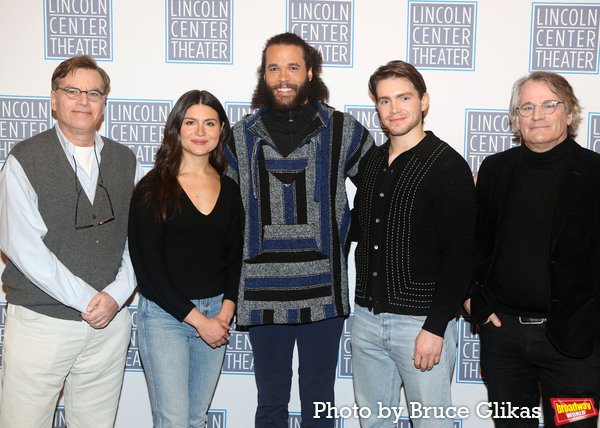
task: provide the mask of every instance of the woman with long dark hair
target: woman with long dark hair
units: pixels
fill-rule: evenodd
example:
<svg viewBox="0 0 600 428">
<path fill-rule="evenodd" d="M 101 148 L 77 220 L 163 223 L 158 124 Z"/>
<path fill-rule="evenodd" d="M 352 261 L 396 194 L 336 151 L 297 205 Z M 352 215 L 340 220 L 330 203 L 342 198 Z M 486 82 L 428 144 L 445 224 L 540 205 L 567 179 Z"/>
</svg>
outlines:
<svg viewBox="0 0 600 428">
<path fill-rule="evenodd" d="M 141 295 L 138 310 L 139 349 L 148 384 L 155 428 L 204 427 L 209 406 L 219 377 L 236 302 L 242 255 L 243 210 L 237 184 L 225 175 L 227 164 L 224 148 L 231 136 L 229 121 L 220 102 L 207 91 L 192 90 L 182 95 L 175 105 L 166 122 L 163 141 L 156 155 L 155 167 L 141 180 L 134 191 L 130 212 L 129 247 Z"/>
</svg>

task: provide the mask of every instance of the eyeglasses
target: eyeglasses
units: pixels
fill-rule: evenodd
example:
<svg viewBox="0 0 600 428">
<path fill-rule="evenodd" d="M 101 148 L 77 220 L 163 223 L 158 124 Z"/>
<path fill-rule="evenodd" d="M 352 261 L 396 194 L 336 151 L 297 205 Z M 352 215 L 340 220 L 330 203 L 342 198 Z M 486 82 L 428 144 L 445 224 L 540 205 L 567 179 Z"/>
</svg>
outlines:
<svg viewBox="0 0 600 428">
<path fill-rule="evenodd" d="M 539 106 L 541 111 L 545 115 L 549 115 L 553 113 L 556 109 L 558 104 L 565 103 L 561 101 L 548 100 L 539 104 L 527 103 L 521 105 L 517 107 L 519 114 L 523 117 L 529 117 L 533 115 L 535 110 L 535 106 Z"/>
<path fill-rule="evenodd" d="M 75 229 L 80 230 L 102 225 L 110 222 L 115 219 L 115 215 L 111 199 L 107 189 L 105 186 L 104 187 L 102 176 L 99 169 L 98 171 L 99 175 L 98 180 L 98 186 L 106 192 L 106 197 L 108 201 L 111 213 L 110 217 L 108 219 L 100 221 L 87 225 L 79 225 L 78 218 L 78 208 L 81 194 L 83 189 L 78 186 L 77 169 L 77 164 L 75 163 L 75 159 L 73 156 L 73 160 L 75 164 L 75 183 L 77 195 L 77 198 L 75 210 Z"/>
<path fill-rule="evenodd" d="M 68 98 L 73 100 L 77 100 L 81 98 L 82 93 L 86 93 L 88 100 L 92 102 L 100 102 L 104 97 L 106 95 L 99 91 L 95 90 L 84 91 L 77 88 L 67 87 L 69 88 L 56 88 L 59 90 L 64 90 Z"/>
</svg>

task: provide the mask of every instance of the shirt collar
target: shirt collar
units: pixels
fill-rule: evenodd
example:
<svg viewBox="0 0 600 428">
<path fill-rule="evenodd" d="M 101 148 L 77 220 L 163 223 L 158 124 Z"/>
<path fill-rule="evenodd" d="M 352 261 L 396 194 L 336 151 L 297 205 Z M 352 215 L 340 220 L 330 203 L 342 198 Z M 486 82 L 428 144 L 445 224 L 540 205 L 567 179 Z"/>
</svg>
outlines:
<svg viewBox="0 0 600 428">
<path fill-rule="evenodd" d="M 60 143 L 71 165 L 73 162 L 72 158 L 74 154 L 75 149 L 75 145 L 67 139 L 61 130 L 58 121 L 55 125 L 56 132 Z M 95 132 L 95 143 L 98 155 L 102 150 L 104 143 L 98 132 Z"/>
<path fill-rule="evenodd" d="M 420 159 L 423 160 L 427 159 L 435 149 L 437 145 L 436 144 L 432 144 L 437 138 L 432 131 L 425 131 L 426 135 L 420 142 L 410 149 L 402 154 L 410 153 Z M 389 138 L 386 142 L 379 147 L 381 154 L 387 158 L 389 152 L 390 142 Z"/>
</svg>

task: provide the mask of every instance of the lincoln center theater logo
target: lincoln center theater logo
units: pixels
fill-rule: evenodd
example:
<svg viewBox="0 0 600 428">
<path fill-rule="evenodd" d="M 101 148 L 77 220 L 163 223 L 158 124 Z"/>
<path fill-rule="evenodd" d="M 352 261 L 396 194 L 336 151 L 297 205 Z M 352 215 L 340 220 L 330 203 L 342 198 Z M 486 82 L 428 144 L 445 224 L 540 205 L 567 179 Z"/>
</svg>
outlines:
<svg viewBox="0 0 600 428">
<path fill-rule="evenodd" d="M 349 105 L 345 107 L 345 111 L 350 114 L 370 132 L 374 139 L 377 146 L 381 145 L 387 141 L 387 135 L 383 132 L 377 110 L 372 106 Z"/>
<path fill-rule="evenodd" d="M 413 428 L 413 425 L 407 417 L 401 417 L 397 424 L 397 428 Z M 462 426 L 462 421 L 460 420 L 454 420 L 453 423 L 453 428 L 461 428 Z"/>
<path fill-rule="evenodd" d="M 288 428 L 301 428 L 301 415 L 297 412 L 289 412 L 288 424 Z M 344 427 L 344 423 L 343 419 L 339 418 L 338 417 L 335 421 L 334 428 L 342 428 Z"/>
<path fill-rule="evenodd" d="M 207 423 L 206 428 L 226 428 L 226 415 L 227 411 L 222 409 L 209 409 L 207 417 Z"/>
<path fill-rule="evenodd" d="M 232 12 L 233 0 L 166 0 L 166 62 L 213 63 L 232 64 L 232 48 L 233 16 Z"/>
<path fill-rule="evenodd" d="M 52 127 L 52 111 L 49 97 L 18 97 L 0 96 L 0 162 L 4 162 L 8 154 L 14 145 L 23 140 L 31 137 Z"/>
<path fill-rule="evenodd" d="M 339 355 L 338 364 L 338 377 L 352 379 L 352 370 L 351 347 L 351 334 L 353 318 L 352 314 L 345 320 L 340 343 Z"/>
<path fill-rule="evenodd" d="M 475 70 L 475 39 L 477 16 L 477 4 L 473 2 L 429 2 L 409 1 L 407 58 L 409 62 L 418 68 L 465 70 Z"/>
<path fill-rule="evenodd" d="M 600 113 L 589 113 L 588 120 L 589 127 L 588 132 L 588 148 L 600 154 Z"/>
<path fill-rule="evenodd" d="M 45 41 L 46 59 L 62 59 L 80 55 L 89 55 L 98 60 L 112 60 L 112 33 L 111 0 L 45 0 L 44 4 L 45 26 Z"/>
<path fill-rule="evenodd" d="M 107 100 L 105 123 L 105 136 L 128 146 L 133 151 L 142 166 L 153 166 L 156 153 L 161 143 L 164 132 L 164 126 L 172 106 L 172 101 L 134 100 Z"/>
<path fill-rule="evenodd" d="M 254 375 L 254 367 L 253 354 L 248 332 L 243 332 L 232 330 L 230 333 L 229 341 L 222 369 L 222 374 L 233 374 Z"/>
<path fill-rule="evenodd" d="M 139 352 L 138 333 L 137 323 L 138 307 L 133 305 L 129 306 L 129 310 L 132 320 L 132 326 L 131 331 L 130 344 L 128 350 L 125 369 L 127 371 L 143 371 Z"/>
<path fill-rule="evenodd" d="M 2 355 L 5 326 L 6 320 L 7 304 L 6 302 L 2 302 L 1 304 L 0 302 L 0 370 L 2 367 Z"/>
<path fill-rule="evenodd" d="M 312 0 L 288 0 L 287 29 L 301 37 L 322 54 L 323 58 L 323 65 L 353 67 L 353 0 L 332 0 L 328 1 Z"/>
<path fill-rule="evenodd" d="M 482 161 L 490 154 L 501 152 L 519 144 L 514 138 L 509 121 L 507 110 L 485 110 L 467 109 L 465 121 L 465 152 L 464 156 L 470 166 L 473 173 L 477 172 Z"/>
<path fill-rule="evenodd" d="M 482 383 L 480 372 L 480 344 L 478 335 L 471 334 L 471 324 L 466 322 L 464 318 L 460 317 L 458 323 L 459 340 L 458 341 L 458 354 L 456 372 L 456 379 L 457 383 Z"/>
<path fill-rule="evenodd" d="M 57 408 L 55 412 L 53 421 L 52 428 L 64 428 L 66 427 L 65 414 L 65 410 L 63 405 L 59 405 L 61 406 L 57 406 Z"/>
<path fill-rule="evenodd" d="M 533 3 L 532 10 L 531 47 L 530 58 L 530 70 L 553 71 L 563 73 L 567 72 L 580 73 L 598 73 L 598 58 L 600 31 L 600 5 L 544 3 Z"/>
<path fill-rule="evenodd" d="M 225 102 L 225 110 L 231 125 L 232 126 L 238 121 L 242 119 L 246 115 L 254 113 L 256 111 L 251 106 L 250 102 Z"/>
</svg>

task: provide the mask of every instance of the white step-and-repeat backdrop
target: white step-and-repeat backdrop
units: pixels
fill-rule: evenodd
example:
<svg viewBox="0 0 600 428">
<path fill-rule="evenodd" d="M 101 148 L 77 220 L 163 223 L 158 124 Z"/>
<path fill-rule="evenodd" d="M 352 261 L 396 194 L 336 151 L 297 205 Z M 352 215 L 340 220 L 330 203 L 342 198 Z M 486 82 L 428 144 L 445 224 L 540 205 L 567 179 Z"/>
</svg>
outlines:
<svg viewBox="0 0 600 428">
<path fill-rule="evenodd" d="M 397 58 L 411 62 L 423 73 L 431 96 L 431 105 L 425 125 L 463 154 L 475 173 L 484 157 L 514 145 L 506 116 L 512 82 L 533 69 L 560 72 L 572 83 L 585 111 L 577 139 L 580 144 L 600 152 L 600 83 L 599 76 L 600 4 L 584 0 L 576 1 L 536 2 L 520 0 L 440 1 L 375 0 L 0 0 L 0 165 L 16 142 L 54 126 L 49 98 L 51 73 L 62 59 L 85 53 L 96 58 L 113 80 L 100 133 L 131 147 L 144 167 L 151 168 L 168 113 L 179 96 L 190 89 L 208 89 L 222 101 L 232 123 L 251 111 L 249 103 L 256 81 L 256 73 L 265 39 L 283 31 L 295 31 L 324 54 L 324 78 L 331 92 L 330 104 L 353 115 L 372 132 L 379 145 L 385 140 L 366 85 L 370 74 L 380 65 Z M 243 428 L 252 426 L 256 398 L 252 350 L 246 333 L 233 332 L 210 414 L 209 428 Z M 478 337 L 471 334 L 469 324 L 460 318 L 458 351 L 452 398 L 461 415 L 455 419 L 455 427 L 493 427 L 486 401 L 486 390 L 480 379 Z M 152 423 L 146 384 L 137 349 L 136 297 L 130 307 L 134 323 L 116 428 L 150 427 Z M 346 325 L 340 346 L 336 388 L 336 406 L 343 417 L 335 422 L 338 428 L 357 428 L 352 389 L 351 351 L 349 345 L 352 316 Z M 299 402 L 295 380 L 290 409 L 289 427 L 299 427 Z M 0 348 L 6 313 L 5 295 L 0 291 Z M 53 427 L 64 427 L 64 410 L 60 402 Z M 406 415 L 398 421 L 398 427 L 409 427 Z M 353 258 L 349 260 L 350 277 L 354 278 Z"/>
</svg>

